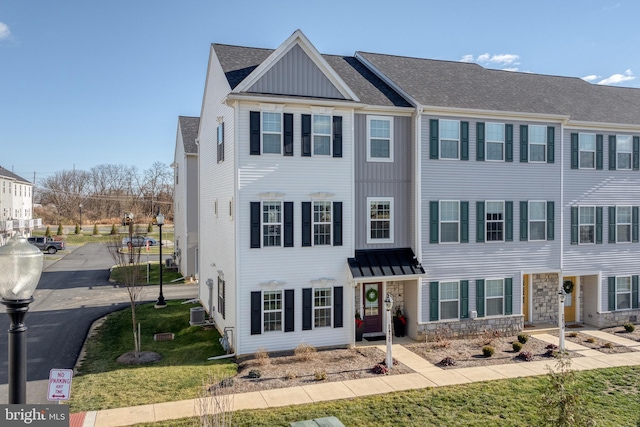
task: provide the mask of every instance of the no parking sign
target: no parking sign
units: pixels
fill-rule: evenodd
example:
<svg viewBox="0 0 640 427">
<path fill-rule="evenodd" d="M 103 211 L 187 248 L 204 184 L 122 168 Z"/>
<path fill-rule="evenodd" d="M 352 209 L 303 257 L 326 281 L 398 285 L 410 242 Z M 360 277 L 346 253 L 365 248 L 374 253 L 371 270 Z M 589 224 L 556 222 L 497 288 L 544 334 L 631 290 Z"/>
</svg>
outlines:
<svg viewBox="0 0 640 427">
<path fill-rule="evenodd" d="M 72 381 L 73 371 L 70 369 L 51 369 L 50 371 L 48 393 L 48 401 L 54 401 L 69 400 L 70 396 L 70 390 Z"/>
</svg>

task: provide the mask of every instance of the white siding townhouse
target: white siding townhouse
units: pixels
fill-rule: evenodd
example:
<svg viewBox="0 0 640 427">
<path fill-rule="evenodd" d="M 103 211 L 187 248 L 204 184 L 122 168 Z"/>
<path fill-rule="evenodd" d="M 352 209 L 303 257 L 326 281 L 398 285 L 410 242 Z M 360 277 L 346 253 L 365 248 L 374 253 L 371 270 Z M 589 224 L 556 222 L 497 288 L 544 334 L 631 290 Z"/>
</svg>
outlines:
<svg viewBox="0 0 640 427">
<path fill-rule="evenodd" d="M 41 226 L 41 219 L 33 219 L 33 184 L 27 180 L 0 166 L 0 245 L 4 244 L 6 240 L 15 234 L 18 233 L 28 236 L 34 228 Z"/>
<path fill-rule="evenodd" d="M 176 139 L 176 146 L 172 166 L 174 170 L 174 256 L 180 272 L 186 277 L 195 277 L 197 273 L 198 227 L 198 157 L 197 140 L 200 118 L 179 116 L 178 121 L 178 127 Z"/>
<path fill-rule="evenodd" d="M 493 329 L 516 333 L 527 324 L 557 323 L 558 293 L 566 282 L 565 320 L 603 326 L 638 319 L 638 226 L 640 90 L 594 86 L 578 79 L 490 70 L 471 64 L 363 53 L 347 56 L 321 55 L 299 30 L 275 50 L 212 44 L 199 129 L 199 268 L 200 298 L 221 331 L 226 331 L 237 354 L 292 349 L 304 341 L 317 347 L 349 344 L 355 340 L 355 313 L 362 315 L 366 334 L 381 334 L 385 329 L 382 300 L 388 292 L 407 318 L 407 334 L 414 339 L 428 339 L 439 331 L 462 337 Z"/>
</svg>

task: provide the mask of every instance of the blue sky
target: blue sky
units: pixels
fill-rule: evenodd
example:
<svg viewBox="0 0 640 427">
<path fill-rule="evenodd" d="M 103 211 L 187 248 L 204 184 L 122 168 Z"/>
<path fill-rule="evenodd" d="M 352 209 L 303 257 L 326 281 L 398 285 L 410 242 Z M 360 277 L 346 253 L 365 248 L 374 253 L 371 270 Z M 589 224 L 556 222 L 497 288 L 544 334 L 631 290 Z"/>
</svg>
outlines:
<svg viewBox="0 0 640 427">
<path fill-rule="evenodd" d="M 116 0 L 3 0 L 0 4 L 0 165 L 28 179 L 43 178 L 63 169 L 87 169 L 100 164 L 136 165 L 142 171 L 158 160 L 169 165 L 173 160 L 178 115 L 199 116 L 211 42 L 255 47 L 276 48 L 297 29 L 301 29 L 321 53 L 350 55 L 362 51 L 436 59 L 473 61 L 490 68 L 585 78 L 592 82 L 640 88 L 640 3 L 636 0 L 591 0 L 479 1 L 475 0 L 317 1 Z"/>
</svg>

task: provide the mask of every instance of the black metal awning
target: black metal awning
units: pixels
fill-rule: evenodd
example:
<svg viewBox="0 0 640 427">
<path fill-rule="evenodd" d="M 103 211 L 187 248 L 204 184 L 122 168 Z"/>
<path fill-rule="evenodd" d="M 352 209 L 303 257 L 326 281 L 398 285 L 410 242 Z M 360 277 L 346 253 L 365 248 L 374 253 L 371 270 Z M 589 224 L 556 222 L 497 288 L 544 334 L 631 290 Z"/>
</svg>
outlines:
<svg viewBox="0 0 640 427">
<path fill-rule="evenodd" d="M 348 262 L 353 279 L 364 278 L 421 275 L 425 274 L 423 267 L 417 260 L 411 248 L 401 248 L 399 249 L 384 249 L 362 250 L 355 250 L 355 258 L 348 258 Z"/>
</svg>

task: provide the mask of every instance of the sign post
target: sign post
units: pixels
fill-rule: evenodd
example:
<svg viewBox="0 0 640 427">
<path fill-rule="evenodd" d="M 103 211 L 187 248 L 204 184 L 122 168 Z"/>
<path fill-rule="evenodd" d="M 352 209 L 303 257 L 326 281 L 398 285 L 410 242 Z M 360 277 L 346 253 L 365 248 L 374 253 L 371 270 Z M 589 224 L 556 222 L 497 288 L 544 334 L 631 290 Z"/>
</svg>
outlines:
<svg viewBox="0 0 640 427">
<path fill-rule="evenodd" d="M 48 395 L 47 399 L 50 401 L 56 401 L 69 400 L 73 373 L 72 369 L 51 369 L 49 377 Z"/>
</svg>

